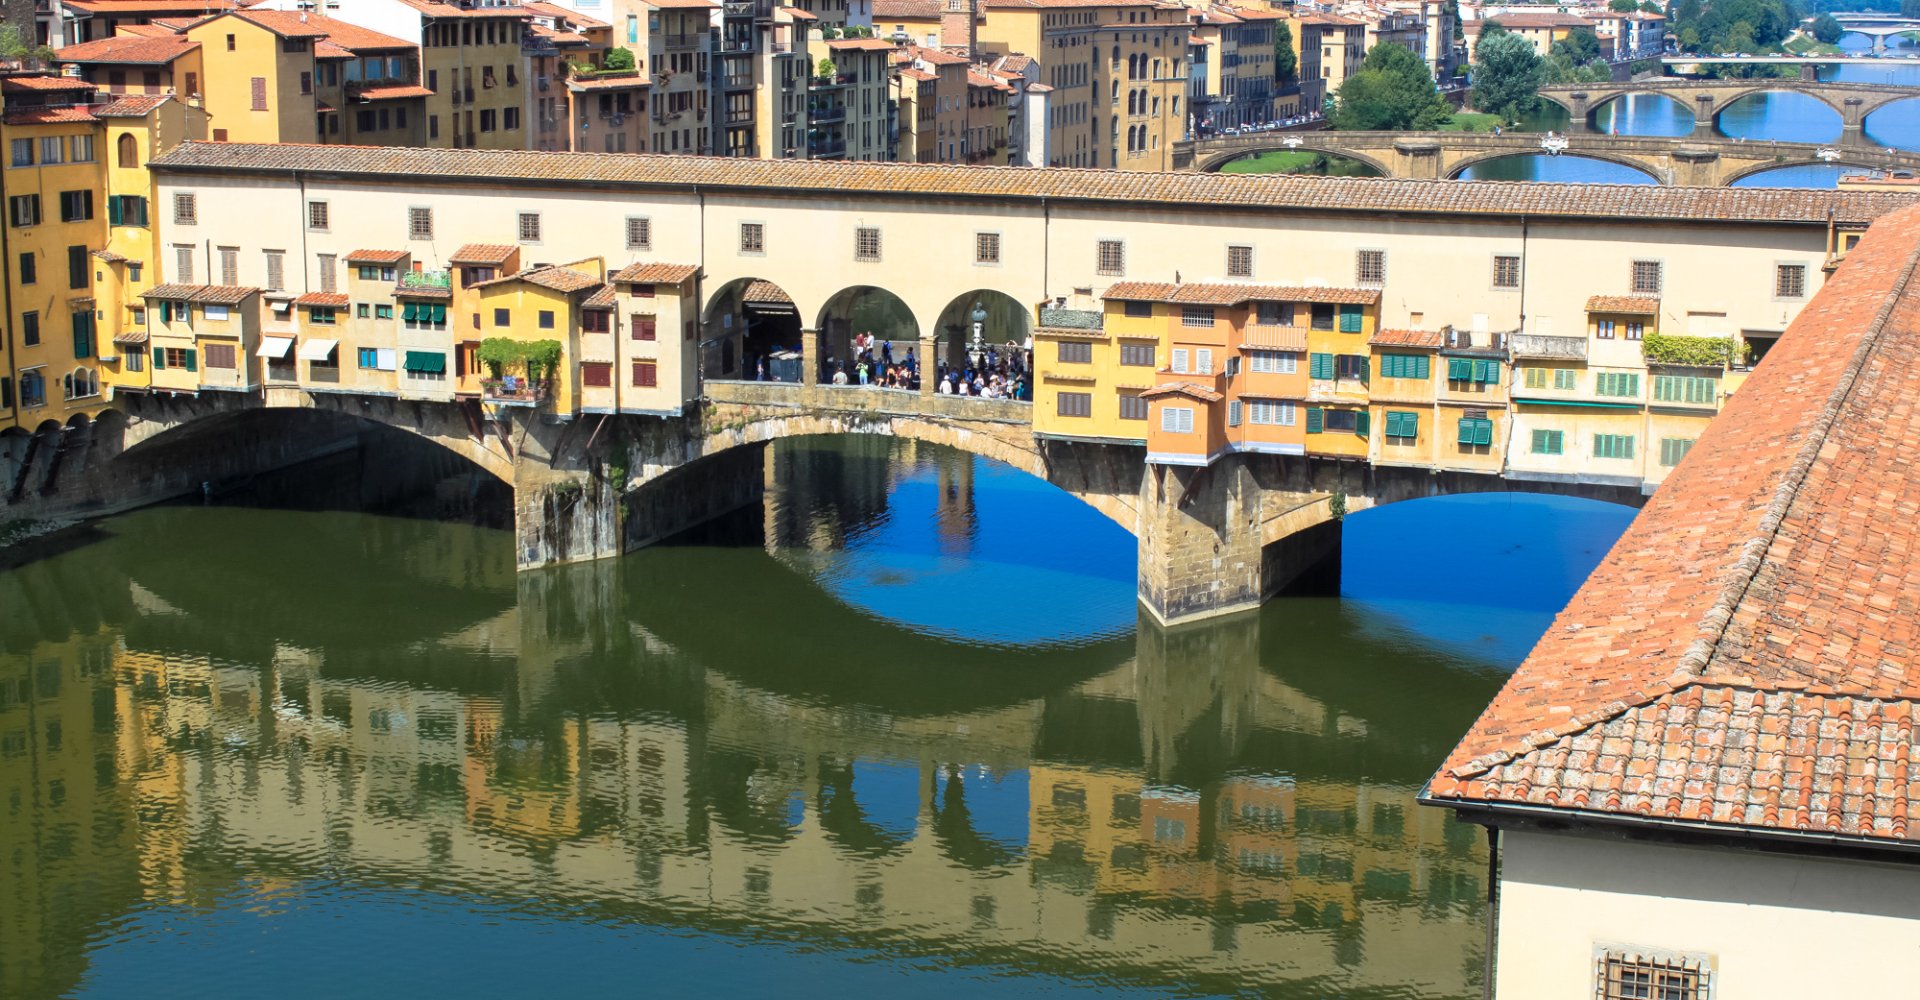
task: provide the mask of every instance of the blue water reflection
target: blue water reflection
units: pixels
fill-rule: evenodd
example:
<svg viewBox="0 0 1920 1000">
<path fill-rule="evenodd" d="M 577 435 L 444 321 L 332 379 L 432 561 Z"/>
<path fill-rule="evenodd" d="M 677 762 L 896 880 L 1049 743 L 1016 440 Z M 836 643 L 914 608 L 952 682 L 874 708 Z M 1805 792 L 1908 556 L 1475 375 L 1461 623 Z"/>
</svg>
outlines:
<svg viewBox="0 0 1920 1000">
<path fill-rule="evenodd" d="M 1459 175 L 1461 180 L 1534 181 L 1567 182 L 1603 184 L 1651 185 L 1659 183 L 1645 172 L 1623 165 L 1582 156 L 1531 154 L 1502 157 L 1470 166 Z"/>
<path fill-rule="evenodd" d="M 1627 136 L 1678 137 L 1690 135 L 1694 124 L 1691 110 L 1681 102 L 1664 94 L 1630 94 L 1602 106 L 1593 113 L 1593 127 L 1596 131 Z"/>
</svg>

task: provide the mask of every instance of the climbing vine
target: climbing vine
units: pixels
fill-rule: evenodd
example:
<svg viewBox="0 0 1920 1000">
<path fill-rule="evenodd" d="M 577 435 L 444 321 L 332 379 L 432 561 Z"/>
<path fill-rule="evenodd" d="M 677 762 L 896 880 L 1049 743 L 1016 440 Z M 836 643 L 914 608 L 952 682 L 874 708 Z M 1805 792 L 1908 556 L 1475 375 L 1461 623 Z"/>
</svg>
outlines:
<svg viewBox="0 0 1920 1000">
<path fill-rule="evenodd" d="M 562 345 L 556 340 L 523 341 L 501 337 L 483 339 L 478 352 L 479 359 L 487 365 L 492 376 L 497 380 L 508 367 L 520 367 L 530 381 L 538 382 L 551 377 L 557 369 L 562 353 Z"/>
<path fill-rule="evenodd" d="M 1732 358 L 1735 347 L 1732 338 L 1677 335 L 1650 333 L 1645 336 L 1642 345 L 1644 359 L 1652 363 L 1699 367 L 1725 367 Z M 1743 355 L 1750 354 L 1750 349 L 1741 344 Z"/>
</svg>

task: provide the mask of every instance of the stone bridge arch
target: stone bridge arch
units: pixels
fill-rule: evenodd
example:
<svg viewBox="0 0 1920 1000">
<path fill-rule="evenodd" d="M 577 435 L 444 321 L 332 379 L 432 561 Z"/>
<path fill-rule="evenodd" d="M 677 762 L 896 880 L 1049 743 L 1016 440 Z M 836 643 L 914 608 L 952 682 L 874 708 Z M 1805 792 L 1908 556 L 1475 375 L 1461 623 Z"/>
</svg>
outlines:
<svg viewBox="0 0 1920 1000">
<path fill-rule="evenodd" d="M 1663 174 L 1650 164 L 1645 157 L 1610 153 L 1589 148 L 1558 154 L 1567 158 L 1595 160 L 1629 168 L 1659 184 L 1671 184 L 1672 178 Z M 1549 155 L 1543 151 L 1503 149 L 1471 154 L 1454 161 L 1446 169 L 1444 178 L 1456 181 L 1468 170 L 1475 166 L 1509 158 L 1541 156 Z"/>
<path fill-rule="evenodd" d="M 1345 147 L 1337 141 L 1311 138 L 1319 133 L 1272 133 L 1244 146 L 1238 146 L 1208 156 L 1197 163 L 1194 169 L 1204 172 L 1219 172 L 1227 163 L 1270 152 L 1314 152 L 1358 162 L 1373 170 L 1381 177 L 1400 176 L 1388 163 L 1372 153 Z M 1298 146 L 1286 145 L 1286 138 L 1297 138 L 1301 140 Z M 1339 133 L 1323 133 L 1329 135 L 1339 135 Z"/>
</svg>

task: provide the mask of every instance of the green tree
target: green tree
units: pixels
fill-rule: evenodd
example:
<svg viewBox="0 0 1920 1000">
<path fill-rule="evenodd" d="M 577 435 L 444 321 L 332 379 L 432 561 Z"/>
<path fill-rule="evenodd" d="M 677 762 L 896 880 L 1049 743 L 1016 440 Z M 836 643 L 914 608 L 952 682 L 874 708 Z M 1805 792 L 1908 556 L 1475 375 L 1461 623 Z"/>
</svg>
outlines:
<svg viewBox="0 0 1920 1000">
<path fill-rule="evenodd" d="M 835 74 L 836 67 L 833 61 L 829 58 L 823 58 L 819 60 L 816 69 L 816 76 L 820 78 L 832 78 Z"/>
<path fill-rule="evenodd" d="M 1638 9 L 1638 0 L 1610 0 L 1608 6 L 1611 11 L 1623 13 L 1631 13 Z"/>
<path fill-rule="evenodd" d="M 1359 71 L 1343 83 L 1335 97 L 1331 125 L 1340 130 L 1431 130 L 1451 119 L 1452 106 L 1439 94 L 1427 65 L 1409 49 L 1395 43 L 1381 43 L 1368 52 Z"/>
<path fill-rule="evenodd" d="M 1842 25 L 1829 13 L 1823 13 L 1815 19 L 1810 29 L 1811 33 L 1816 40 L 1826 44 L 1835 44 L 1844 32 Z"/>
<path fill-rule="evenodd" d="M 1298 57 L 1293 48 L 1293 35 L 1289 23 L 1283 20 L 1278 22 L 1275 38 L 1274 57 L 1274 79 L 1284 86 L 1293 84 L 1296 80 L 1298 69 Z"/>
<path fill-rule="evenodd" d="M 1503 115 L 1511 121 L 1532 108 L 1538 103 L 1537 91 L 1546 78 L 1545 63 L 1527 40 L 1503 29 L 1489 33 L 1490 24 L 1483 30 L 1475 51 L 1472 100 L 1476 109 Z"/>
<path fill-rule="evenodd" d="M 635 68 L 635 58 L 630 50 L 623 47 L 614 47 L 607 52 L 603 61 L 603 68 L 612 71 L 629 71 Z"/>
<path fill-rule="evenodd" d="M 1572 64 L 1583 65 L 1600 57 L 1600 47 L 1596 34 L 1591 30 L 1582 28 L 1573 30 L 1552 45 L 1550 55 L 1567 58 Z"/>
<path fill-rule="evenodd" d="M 1665 8 L 1654 0 L 1643 0 L 1638 9 L 1643 12 L 1664 15 L 1666 12 Z"/>
</svg>

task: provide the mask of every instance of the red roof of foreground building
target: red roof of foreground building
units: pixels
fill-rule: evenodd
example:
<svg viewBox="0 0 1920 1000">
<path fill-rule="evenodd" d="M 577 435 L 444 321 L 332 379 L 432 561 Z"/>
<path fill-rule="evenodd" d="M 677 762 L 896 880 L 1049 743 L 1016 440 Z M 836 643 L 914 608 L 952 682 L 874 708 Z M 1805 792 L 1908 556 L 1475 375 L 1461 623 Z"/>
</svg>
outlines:
<svg viewBox="0 0 1920 1000">
<path fill-rule="evenodd" d="M 1812 832 L 1865 844 L 1920 840 L 1920 504 L 1920 207 L 1882 217 L 1804 311 L 1578 592 L 1429 783 L 1427 797 L 1440 804 L 1547 807 L 1605 819 L 1650 820 L 1761 833 Z"/>
<path fill-rule="evenodd" d="M 198 48 L 201 43 L 180 35 L 168 33 L 155 36 L 119 35 L 66 46 L 56 53 L 54 61 L 60 63 L 106 63 L 163 65 L 174 61 Z"/>
</svg>

